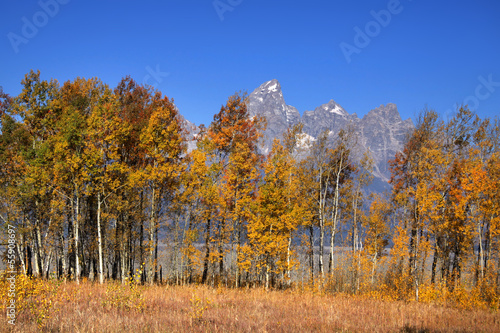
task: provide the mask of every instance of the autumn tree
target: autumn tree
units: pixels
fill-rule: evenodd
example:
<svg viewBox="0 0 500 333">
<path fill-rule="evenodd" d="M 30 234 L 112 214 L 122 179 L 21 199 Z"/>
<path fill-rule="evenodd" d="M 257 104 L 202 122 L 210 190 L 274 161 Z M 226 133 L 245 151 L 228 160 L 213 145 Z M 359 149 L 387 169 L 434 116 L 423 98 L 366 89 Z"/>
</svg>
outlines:
<svg viewBox="0 0 500 333">
<path fill-rule="evenodd" d="M 160 93 L 156 93 L 151 100 L 153 111 L 146 126 L 140 135 L 141 145 L 146 152 L 146 163 L 144 171 L 140 175 L 141 179 L 148 189 L 150 205 L 149 209 L 148 242 L 148 280 L 151 284 L 157 273 L 159 217 L 165 204 L 171 201 L 179 185 L 180 176 L 184 169 L 182 158 L 185 148 L 178 117 L 177 111 L 173 103 L 166 97 L 161 98 Z"/>
<path fill-rule="evenodd" d="M 219 216 L 220 198 L 218 188 L 221 176 L 221 170 L 222 164 L 218 159 L 211 141 L 202 131 L 197 144 L 198 148 L 191 153 L 191 162 L 188 176 L 195 191 L 191 197 L 191 202 L 197 202 L 196 210 L 190 210 L 191 218 L 195 221 L 195 225 L 201 229 L 202 237 L 205 244 L 201 282 L 203 283 L 207 282 L 210 265 L 219 259 L 214 248 L 216 233 L 215 226 Z"/>
<path fill-rule="evenodd" d="M 437 114 L 433 111 L 426 111 L 419 119 L 415 130 L 410 134 L 402 152 L 396 154 L 395 158 L 391 163 L 391 182 L 393 185 L 393 199 L 396 205 L 400 210 L 404 225 L 404 227 L 408 234 L 409 243 L 408 264 L 408 274 L 415 288 L 415 294 L 418 301 L 419 285 L 421 281 L 422 274 L 421 265 L 424 265 L 428 242 L 426 241 L 428 224 L 424 218 L 423 206 L 432 171 L 422 164 L 422 161 L 432 165 L 431 159 L 426 158 L 425 154 L 429 153 L 436 139 L 437 119 Z"/>
<path fill-rule="evenodd" d="M 333 274 L 334 264 L 334 257 L 335 237 L 340 221 L 340 205 L 341 187 L 352 179 L 353 175 L 354 167 L 352 159 L 352 148 L 355 143 L 354 140 L 354 133 L 353 128 L 349 127 L 348 129 L 340 131 L 333 150 L 333 158 L 331 162 L 332 168 L 331 170 L 333 183 L 332 189 L 331 222 L 330 252 L 329 257 L 329 270 L 330 274 Z M 360 190 L 366 181 L 363 177 L 368 177 L 365 172 L 361 172 L 358 184 L 355 188 L 353 213 L 355 218 L 357 218 L 357 213 Z M 365 161 L 365 167 L 368 167 L 369 162 Z"/>
<path fill-rule="evenodd" d="M 99 99 L 98 103 L 87 119 L 87 130 L 86 139 L 88 140 L 84 153 L 87 165 L 85 176 L 86 180 L 89 184 L 87 193 L 95 198 L 96 207 L 95 216 L 95 223 L 97 234 L 98 277 L 101 284 L 104 282 L 105 275 L 106 249 L 106 243 L 109 244 L 110 240 L 106 242 L 107 226 L 111 216 L 110 209 L 105 210 L 104 207 L 111 206 L 111 201 L 109 205 L 105 202 L 118 191 L 117 190 L 124 186 L 115 175 L 115 170 L 113 163 L 116 157 L 115 143 L 114 139 L 118 131 L 127 130 L 113 124 L 118 124 L 117 116 L 118 101 L 109 88 L 105 88 Z"/>
<path fill-rule="evenodd" d="M 384 248 L 388 245 L 388 241 L 390 234 L 389 226 L 391 210 L 390 203 L 380 195 L 374 195 L 373 199 L 370 205 L 369 213 L 363 216 L 362 223 L 365 235 L 363 250 L 371 262 L 371 269 L 370 280 L 372 285 L 373 285 L 378 262 L 382 256 Z"/>
<path fill-rule="evenodd" d="M 349 210 L 352 222 L 352 230 L 351 234 L 352 240 L 351 244 L 353 251 L 359 251 L 362 247 L 361 232 L 360 223 L 363 218 L 363 208 L 362 206 L 365 201 L 365 196 L 364 191 L 367 186 L 370 185 L 374 178 L 372 174 L 373 168 L 373 161 L 369 152 L 365 152 L 359 163 L 357 163 L 352 167 L 353 171 L 353 176 L 351 182 L 352 183 L 349 194 Z"/>
<path fill-rule="evenodd" d="M 53 105 L 59 109 L 59 115 L 56 127 L 56 131 L 52 137 L 54 149 L 54 184 L 58 195 L 62 196 L 64 200 L 68 202 L 71 219 L 69 227 L 73 241 L 71 249 L 75 267 L 73 273 L 76 280 L 80 279 L 80 263 L 83 257 L 83 252 L 82 240 L 89 245 L 94 245 L 94 239 L 82 239 L 83 230 L 94 230 L 93 224 L 88 218 L 91 207 L 88 200 L 91 190 L 91 180 L 89 176 L 89 160 L 87 154 L 88 120 L 96 111 L 99 106 L 102 95 L 106 88 L 99 80 L 78 78 L 73 81 L 66 82 L 61 89 L 61 96 Z M 88 258 L 93 258 L 93 251 L 86 254 Z M 87 250 L 92 248 L 88 245 Z"/>
<path fill-rule="evenodd" d="M 303 183 L 307 185 L 315 200 L 314 205 L 309 208 L 312 209 L 313 219 L 317 224 L 319 228 L 319 253 L 318 265 L 319 271 L 322 277 L 324 276 L 324 246 L 325 230 L 328 216 L 327 203 L 327 197 L 330 193 L 329 189 L 331 185 L 330 181 L 331 173 L 330 163 L 331 151 L 327 145 L 329 131 L 323 131 L 312 146 L 311 154 L 308 157 L 302 164 L 302 168 L 304 171 L 304 179 Z M 310 227 L 311 248 L 314 249 L 314 234 L 313 223 Z M 314 258 L 314 253 L 309 254 Z"/>
<path fill-rule="evenodd" d="M 256 262 L 257 269 L 264 270 L 266 290 L 275 281 L 274 277 L 281 273 L 284 279 L 290 280 L 290 272 L 293 266 L 291 246 L 293 235 L 306 217 L 306 209 L 300 193 L 300 184 L 297 175 L 298 164 L 294 157 L 301 126 L 297 126 L 285 132 L 283 141 L 274 140 L 272 149 L 264 164 L 264 175 L 259 190 L 256 216 L 248 225 L 248 237 Z"/>
<path fill-rule="evenodd" d="M 0 86 L 0 219 L 5 229 L 9 225 L 16 227 L 22 234 L 17 233 L 17 237 L 24 237 L 25 229 L 23 229 L 25 222 L 23 219 L 23 204 L 21 197 L 26 169 L 26 164 L 24 160 L 24 153 L 31 144 L 30 136 L 25 126 L 17 121 L 12 113 L 12 98 L 8 95 L 4 93 Z M 24 274 L 31 272 L 31 261 L 27 262 L 25 257 L 20 255 L 20 263 L 21 269 Z M 18 253 L 26 253 L 21 245 L 21 239 L 17 238 L 16 244 Z"/>
<path fill-rule="evenodd" d="M 330 234 L 329 272 L 333 274 L 334 264 L 334 250 L 336 234 L 339 229 L 341 205 L 340 199 L 341 195 L 341 189 L 351 177 L 353 169 L 351 151 L 353 144 L 353 133 L 352 129 L 347 129 L 339 132 L 332 146 L 330 146 L 330 132 L 326 130 L 313 142 L 310 154 L 304 162 L 302 167 L 305 171 L 306 178 L 304 182 L 314 194 L 315 200 L 314 205 L 310 208 L 313 209 L 313 220 L 317 222 L 319 233 L 319 251 L 318 268 L 321 276 L 324 277 L 324 256 L 325 236 L 328 227 Z M 313 228 L 309 231 L 313 234 Z"/>
<path fill-rule="evenodd" d="M 256 197 L 256 188 L 259 176 L 257 168 L 261 158 L 258 149 L 258 143 L 263 125 L 262 118 L 249 116 L 246 104 L 246 96 L 242 94 L 236 94 L 228 98 L 227 104 L 222 106 L 220 112 L 214 116 L 214 120 L 207 131 L 206 137 L 211 143 L 206 145 L 208 162 L 213 170 L 221 201 L 219 202 L 216 232 L 217 253 L 219 265 L 219 274 L 224 274 L 224 258 L 227 250 L 226 243 L 235 249 L 237 258 L 241 258 L 241 247 L 246 236 L 246 225 L 250 215 L 248 203 Z M 235 284 L 239 285 L 241 277 L 240 273 L 241 263 L 237 260 L 235 271 Z"/>
<path fill-rule="evenodd" d="M 30 143 L 24 147 L 21 153 L 26 167 L 19 195 L 21 200 L 23 218 L 20 251 L 20 256 L 31 262 L 31 255 L 33 254 L 35 275 L 42 276 L 44 267 L 49 256 L 46 252 L 45 240 L 41 235 L 48 230 L 51 222 L 50 209 L 50 204 L 53 193 L 49 186 L 51 178 L 52 167 L 51 144 L 49 139 L 52 133 L 55 117 L 51 103 L 56 99 L 59 92 L 59 87 L 57 82 L 53 80 L 49 82 L 40 79 L 40 73 L 32 71 L 22 80 L 23 90 L 19 95 L 13 99 L 11 110 L 13 115 L 20 117 L 23 122 L 23 126 L 28 134 Z"/>
</svg>

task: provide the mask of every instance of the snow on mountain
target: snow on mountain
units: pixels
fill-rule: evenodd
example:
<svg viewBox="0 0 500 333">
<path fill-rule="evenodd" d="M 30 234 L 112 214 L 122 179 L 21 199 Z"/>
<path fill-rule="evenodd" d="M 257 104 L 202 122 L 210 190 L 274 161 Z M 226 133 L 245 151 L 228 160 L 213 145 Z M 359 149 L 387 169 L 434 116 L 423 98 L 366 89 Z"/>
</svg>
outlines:
<svg viewBox="0 0 500 333">
<path fill-rule="evenodd" d="M 270 86 L 267 88 L 269 92 L 276 92 L 277 90 L 277 83 L 273 84 L 272 86 Z"/>
<path fill-rule="evenodd" d="M 315 138 L 306 133 L 302 133 L 299 138 L 298 141 L 297 145 L 299 148 L 303 148 L 307 149 L 311 148 L 313 143 L 316 139 Z"/>
<path fill-rule="evenodd" d="M 331 113 L 335 113 L 341 115 L 343 115 L 343 109 L 337 105 L 333 108 L 335 109 L 330 110 Z"/>
</svg>

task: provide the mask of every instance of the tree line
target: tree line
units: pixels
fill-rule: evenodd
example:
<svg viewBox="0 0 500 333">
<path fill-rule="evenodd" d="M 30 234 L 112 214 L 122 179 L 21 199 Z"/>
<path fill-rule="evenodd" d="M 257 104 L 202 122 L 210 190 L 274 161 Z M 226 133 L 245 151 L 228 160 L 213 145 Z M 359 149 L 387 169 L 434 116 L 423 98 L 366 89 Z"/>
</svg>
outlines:
<svg viewBox="0 0 500 333">
<path fill-rule="evenodd" d="M 259 147 L 266 124 L 264 118 L 249 115 L 244 94 L 238 93 L 230 97 L 207 127 L 203 126 L 195 136 L 196 148 L 189 152 L 183 121 L 172 99 L 126 76 L 114 90 L 96 78 L 67 81 L 61 87 L 56 80 L 41 80 L 39 72 L 30 71 L 22 81 L 23 91 L 14 98 L 0 92 L 1 131 L 0 136 L 0 217 L 5 230 L 11 225 L 16 227 L 16 262 L 20 273 L 48 278 L 51 272 L 61 279 L 125 280 L 138 276 L 143 283 L 159 282 L 164 271 L 159 265 L 163 244 L 171 249 L 176 264 L 165 270 L 165 276 L 178 282 L 275 287 L 286 287 L 297 282 L 299 271 L 307 272 L 306 281 L 327 288 L 355 292 L 381 285 L 414 293 L 417 299 L 422 285 L 442 283 L 451 289 L 462 283 L 500 285 L 499 231 L 500 201 L 499 120 L 480 119 L 463 106 L 450 121 L 442 121 L 434 111 L 423 111 L 414 130 L 408 134 L 404 148 L 390 163 L 392 192 L 385 195 L 367 193 L 366 188 L 372 181 L 372 161 L 369 152 L 356 157 L 356 134 L 354 128 L 346 128 L 335 134 L 325 131 L 314 141 L 308 142 L 300 124 L 288 129 L 281 138 L 275 139 L 270 152 L 264 155 Z"/>
</svg>

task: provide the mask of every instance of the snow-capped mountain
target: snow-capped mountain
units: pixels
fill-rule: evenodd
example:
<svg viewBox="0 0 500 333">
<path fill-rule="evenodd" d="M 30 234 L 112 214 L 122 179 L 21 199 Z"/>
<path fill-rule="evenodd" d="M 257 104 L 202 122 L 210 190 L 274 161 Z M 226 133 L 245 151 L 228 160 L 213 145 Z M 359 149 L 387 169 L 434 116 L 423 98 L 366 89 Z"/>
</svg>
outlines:
<svg viewBox="0 0 500 333">
<path fill-rule="evenodd" d="M 348 124 L 357 120 L 357 115 L 351 115 L 347 112 L 338 104 L 334 100 L 330 100 L 330 102 L 322 105 L 311 111 L 305 111 L 301 119 L 301 120 L 304 125 L 304 132 L 316 137 L 323 131 L 326 129 L 332 130 L 336 134 L 341 128 L 345 128 Z"/>
<path fill-rule="evenodd" d="M 271 80 L 261 85 L 249 95 L 248 108 L 250 115 L 263 115 L 267 120 L 267 128 L 264 134 L 263 147 L 264 154 L 270 151 L 274 138 L 281 138 L 283 132 L 290 126 L 300 122 L 304 124 L 304 130 L 309 142 L 313 141 L 325 130 L 329 130 L 332 142 L 340 130 L 350 125 L 354 128 L 356 140 L 356 146 L 353 154 L 359 159 L 365 151 L 369 150 L 375 163 L 374 170 L 375 181 L 372 188 L 382 190 L 388 187 L 387 182 L 390 177 L 388 163 L 403 146 L 406 133 L 414 127 L 411 119 L 402 120 L 395 104 L 390 103 L 379 107 L 372 110 L 361 119 L 355 114 L 350 114 L 341 106 L 333 100 L 316 108 L 312 111 L 305 111 L 302 117 L 295 107 L 287 105 L 284 99 L 280 83 L 276 80 Z"/>
<path fill-rule="evenodd" d="M 276 80 L 272 80 L 263 84 L 252 92 L 249 96 L 247 105 L 248 111 L 251 116 L 258 115 L 264 116 L 267 121 L 267 128 L 264 134 L 264 152 L 270 151 L 274 137 L 275 138 L 280 138 L 283 132 L 290 126 L 292 126 L 300 121 L 301 117 L 299 112 L 295 107 L 287 105 L 284 100 L 280 83 Z"/>
</svg>

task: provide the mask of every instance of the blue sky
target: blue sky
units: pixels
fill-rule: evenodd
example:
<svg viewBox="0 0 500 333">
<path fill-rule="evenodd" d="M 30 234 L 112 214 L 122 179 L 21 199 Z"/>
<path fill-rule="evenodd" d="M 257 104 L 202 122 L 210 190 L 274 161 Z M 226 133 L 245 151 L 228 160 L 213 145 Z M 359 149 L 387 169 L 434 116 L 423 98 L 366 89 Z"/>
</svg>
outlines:
<svg viewBox="0 0 500 333">
<path fill-rule="evenodd" d="M 469 103 L 481 117 L 494 117 L 500 114 L 500 6 L 499 0 L 443 1 L 417 0 L 325 1 L 197 0 L 127 1 L 42 0 L 38 1 L 3 1 L 0 16 L 0 84 L 7 93 L 15 95 L 21 91 L 20 81 L 30 69 L 40 69 L 43 79 L 56 78 L 60 83 L 78 77 L 97 77 L 114 88 L 122 77 L 129 75 L 138 81 L 152 84 L 166 95 L 173 98 L 184 116 L 197 124 L 209 124 L 229 95 L 241 90 L 250 92 L 266 81 L 276 78 L 280 81 L 286 102 L 298 108 L 301 114 L 333 99 L 350 112 L 362 116 L 380 104 L 396 103 L 403 118 L 413 117 L 426 106 L 435 110 L 445 118 L 450 116 L 456 104 Z"/>
</svg>

